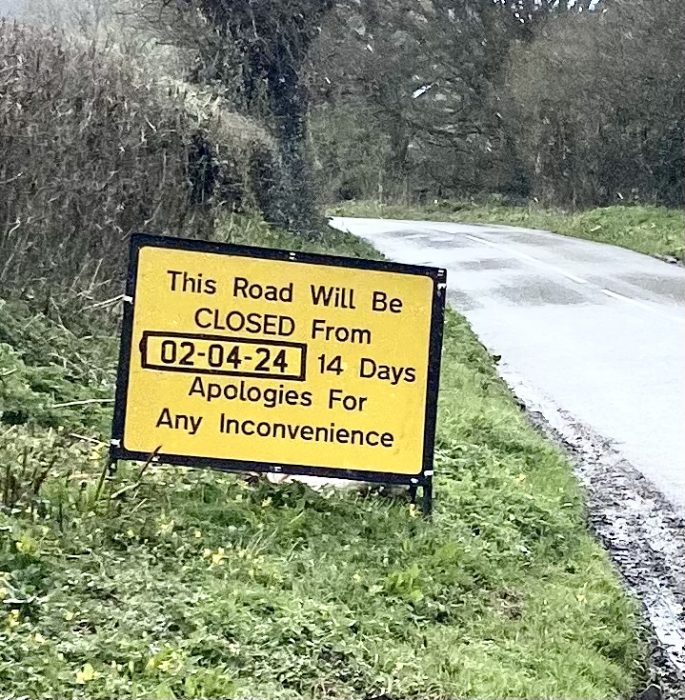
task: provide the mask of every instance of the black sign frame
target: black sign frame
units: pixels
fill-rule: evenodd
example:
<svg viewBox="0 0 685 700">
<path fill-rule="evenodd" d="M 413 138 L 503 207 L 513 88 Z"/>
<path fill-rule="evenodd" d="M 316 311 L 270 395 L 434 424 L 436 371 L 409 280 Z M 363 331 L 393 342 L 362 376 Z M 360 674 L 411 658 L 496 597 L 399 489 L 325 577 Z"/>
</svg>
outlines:
<svg viewBox="0 0 685 700">
<path fill-rule="evenodd" d="M 413 499 L 419 486 L 423 489 L 422 500 L 424 515 L 430 515 L 432 508 L 433 468 L 446 294 L 446 269 L 364 259 L 169 237 L 138 233 L 130 237 L 130 253 L 122 325 L 110 455 L 112 466 L 121 460 L 150 462 L 197 468 L 205 468 L 225 472 L 253 472 L 333 478 L 381 484 L 409 485 Z M 416 475 L 356 470 L 239 460 L 194 457 L 156 452 L 152 454 L 128 450 L 123 443 L 126 421 L 126 409 L 132 348 L 139 252 L 146 247 L 154 247 L 231 256 L 251 257 L 297 264 L 305 264 L 387 272 L 428 277 L 433 283 L 427 389 L 425 400 L 424 437 L 422 471 Z"/>
</svg>

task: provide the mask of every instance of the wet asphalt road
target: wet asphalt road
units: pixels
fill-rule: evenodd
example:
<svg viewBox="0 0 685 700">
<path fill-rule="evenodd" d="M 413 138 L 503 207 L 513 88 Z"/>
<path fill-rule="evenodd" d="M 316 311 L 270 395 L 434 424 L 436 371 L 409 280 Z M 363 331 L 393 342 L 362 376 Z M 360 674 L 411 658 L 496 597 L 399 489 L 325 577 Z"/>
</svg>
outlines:
<svg viewBox="0 0 685 700">
<path fill-rule="evenodd" d="M 513 376 L 544 404 L 563 410 L 611 442 L 619 454 L 641 472 L 681 513 L 685 515 L 685 269 L 628 250 L 548 233 L 508 227 L 365 219 L 334 218 L 332 224 L 368 240 L 393 261 L 444 267 L 448 269 L 448 301 L 468 318 L 477 334 L 492 353 L 501 355 L 504 375 Z"/>
</svg>

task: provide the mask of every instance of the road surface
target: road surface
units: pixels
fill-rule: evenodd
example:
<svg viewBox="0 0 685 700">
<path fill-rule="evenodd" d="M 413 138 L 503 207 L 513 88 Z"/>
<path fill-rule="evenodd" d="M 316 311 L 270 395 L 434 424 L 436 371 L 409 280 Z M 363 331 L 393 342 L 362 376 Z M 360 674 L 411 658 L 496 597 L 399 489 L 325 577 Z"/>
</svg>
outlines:
<svg viewBox="0 0 685 700">
<path fill-rule="evenodd" d="M 501 355 L 505 378 L 515 377 L 527 396 L 545 397 L 541 404 L 560 408 L 605 439 L 661 492 L 677 511 L 685 514 L 685 269 L 624 249 L 537 231 L 500 226 L 341 218 L 334 218 L 331 224 L 370 241 L 390 259 L 400 262 L 446 267 L 448 271 L 448 301 L 467 318 L 491 353 Z"/>
</svg>

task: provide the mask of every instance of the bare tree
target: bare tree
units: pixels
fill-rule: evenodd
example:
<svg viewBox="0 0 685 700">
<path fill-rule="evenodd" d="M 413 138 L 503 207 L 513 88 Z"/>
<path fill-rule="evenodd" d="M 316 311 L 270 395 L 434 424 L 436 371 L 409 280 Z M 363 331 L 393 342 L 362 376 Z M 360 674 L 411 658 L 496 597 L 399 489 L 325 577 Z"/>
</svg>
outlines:
<svg viewBox="0 0 685 700">
<path fill-rule="evenodd" d="M 142 10 L 147 22 L 170 41 L 194 48 L 196 52 L 196 63 L 191 73 L 193 80 L 212 81 L 221 85 L 228 97 L 251 114 L 267 119 L 280 145 L 281 159 L 288 188 L 282 195 L 278 214 L 280 222 L 300 231 L 314 230 L 317 224 L 315 197 L 312 188 L 306 142 L 309 99 L 303 74 L 306 57 L 326 15 L 335 5 L 334 0 L 143 0 Z"/>
<path fill-rule="evenodd" d="M 672 206 L 682 202 L 685 161 L 683 157 L 683 115 L 685 111 L 685 84 L 682 77 L 685 64 L 685 5 L 678 0 L 614 0 L 598 13 L 562 18 L 548 25 L 533 44 L 515 54 L 510 75 L 512 91 L 518 106 L 518 139 L 535 185 L 535 195 L 552 202 L 582 206 L 634 200 L 655 200 Z"/>
<path fill-rule="evenodd" d="M 312 79 L 323 106 L 336 105 L 325 113 L 330 121 L 330 111 L 356 110 L 373 118 L 378 140 L 387 144 L 383 192 L 391 197 L 447 193 L 459 193 L 479 187 L 499 188 L 510 176 L 501 160 L 514 161 L 502 124 L 503 108 L 500 104 L 510 44 L 525 34 L 519 19 L 520 2 L 515 7 L 499 2 L 486 3 L 479 0 L 371 0 L 338 8 L 336 21 L 330 21 L 317 48 Z M 318 141 L 325 141 L 327 135 L 317 129 Z M 537 18 L 544 11 L 534 3 Z M 355 190 L 342 183 L 347 191 Z"/>
</svg>

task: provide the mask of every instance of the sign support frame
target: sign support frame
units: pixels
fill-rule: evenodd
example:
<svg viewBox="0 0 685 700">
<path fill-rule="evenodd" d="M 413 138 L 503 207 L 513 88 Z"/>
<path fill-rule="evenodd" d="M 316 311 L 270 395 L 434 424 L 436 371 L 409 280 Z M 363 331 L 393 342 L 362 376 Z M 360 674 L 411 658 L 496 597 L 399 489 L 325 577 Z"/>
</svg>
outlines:
<svg viewBox="0 0 685 700">
<path fill-rule="evenodd" d="M 404 485 L 409 486 L 411 498 L 415 500 L 417 487 L 422 487 L 422 510 L 425 517 L 431 517 L 433 501 L 433 468 L 438 396 L 446 297 L 446 273 L 445 269 L 347 257 L 202 241 L 139 233 L 131 235 L 130 254 L 123 313 L 112 435 L 110 443 L 110 464 L 114 470 L 120 460 L 127 460 L 158 464 L 168 464 L 196 468 L 207 468 L 228 473 L 243 472 L 272 473 L 342 479 L 370 483 Z M 242 257 L 253 257 L 270 260 L 425 276 L 434 281 L 431 312 L 428 373 L 425 410 L 422 470 L 418 475 L 343 469 L 305 465 L 281 464 L 242 460 L 201 458 L 161 453 L 152 454 L 127 450 L 123 444 L 128 386 L 128 377 L 132 355 L 134 308 L 136 293 L 139 251 L 148 246 Z"/>
</svg>

